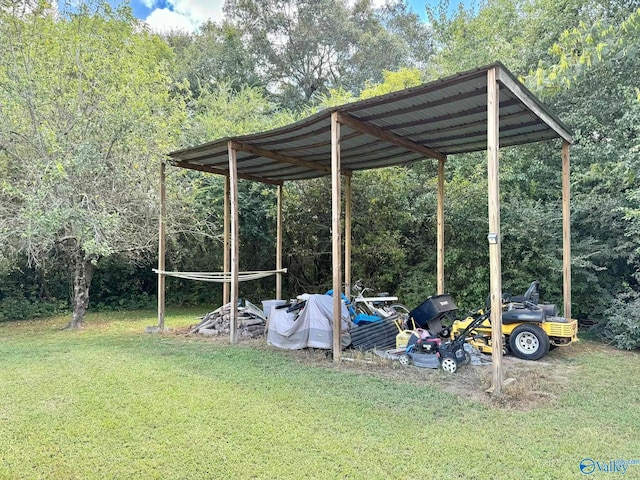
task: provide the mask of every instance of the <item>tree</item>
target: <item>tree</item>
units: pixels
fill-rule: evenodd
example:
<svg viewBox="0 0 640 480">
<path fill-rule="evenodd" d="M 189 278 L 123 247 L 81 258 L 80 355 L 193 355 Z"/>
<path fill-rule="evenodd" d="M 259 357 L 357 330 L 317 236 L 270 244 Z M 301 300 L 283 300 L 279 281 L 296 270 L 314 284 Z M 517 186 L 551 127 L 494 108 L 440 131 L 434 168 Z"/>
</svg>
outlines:
<svg viewBox="0 0 640 480">
<path fill-rule="evenodd" d="M 640 66 L 637 59 L 640 36 L 640 11 L 617 9 L 617 15 L 588 23 L 584 22 L 564 32 L 550 50 L 551 58 L 542 62 L 526 77 L 530 87 L 549 97 L 559 108 L 565 109 L 576 127 L 576 136 L 573 189 L 574 205 L 575 242 L 583 260 L 577 273 L 585 278 L 587 287 L 583 291 L 598 319 L 603 316 L 601 328 L 604 334 L 620 348 L 634 348 L 640 345 L 638 333 L 640 327 L 636 313 L 640 307 L 638 254 L 640 198 L 640 184 L 637 173 L 640 168 L 640 149 L 638 121 L 640 117 L 640 102 L 637 79 L 640 75 Z"/>
<path fill-rule="evenodd" d="M 187 79 L 192 96 L 197 99 L 202 91 L 216 89 L 218 84 L 228 85 L 232 90 L 237 91 L 246 86 L 257 87 L 262 86 L 262 80 L 257 72 L 256 58 L 249 53 L 247 46 L 243 43 L 240 31 L 235 27 L 226 22 L 219 25 L 213 22 L 209 21 L 202 25 L 197 34 L 190 34 L 178 31 L 168 34 L 165 38 L 176 54 L 176 60 L 173 74 L 179 81 Z"/>
<path fill-rule="evenodd" d="M 488 0 L 475 12 L 473 8 L 465 9 L 461 3 L 453 15 L 449 14 L 449 0 L 443 0 L 435 7 L 427 7 L 427 12 L 433 31 L 436 53 L 429 69 L 430 75 L 434 78 L 473 68 L 499 60 L 515 73 L 526 74 L 538 61 L 550 58 L 548 51 L 564 31 L 578 26 L 582 22 L 590 24 L 600 18 L 618 18 L 626 9 L 621 5 L 625 2 L 605 0 Z"/>
<path fill-rule="evenodd" d="M 225 4 L 225 12 L 230 23 L 238 28 L 256 60 L 264 82 L 284 106 L 296 109 L 308 104 L 317 95 L 327 93 L 329 89 L 343 87 L 357 94 L 365 81 L 380 82 L 382 69 L 392 70 L 409 65 L 416 58 L 425 63 L 431 53 L 428 28 L 404 6 L 388 7 L 377 11 L 370 0 L 351 2 L 344 0 L 228 0 Z"/>
<path fill-rule="evenodd" d="M 63 257 L 70 267 L 73 283 L 73 314 L 68 327 L 80 326 L 88 306 L 90 285 L 95 267 L 100 260 L 116 253 L 136 256 L 155 247 L 157 220 L 157 183 L 159 162 L 176 138 L 184 112 L 182 99 L 169 94 L 171 82 L 168 72 L 173 54 L 162 40 L 145 32 L 125 6 L 115 10 L 106 3 L 92 7 L 82 3 L 72 12 L 60 14 L 42 5 L 19 16 L 0 8 L 0 153 L 1 184 L 0 243 L 5 255 L 25 251 L 31 264 L 41 265 L 53 256 Z"/>
</svg>

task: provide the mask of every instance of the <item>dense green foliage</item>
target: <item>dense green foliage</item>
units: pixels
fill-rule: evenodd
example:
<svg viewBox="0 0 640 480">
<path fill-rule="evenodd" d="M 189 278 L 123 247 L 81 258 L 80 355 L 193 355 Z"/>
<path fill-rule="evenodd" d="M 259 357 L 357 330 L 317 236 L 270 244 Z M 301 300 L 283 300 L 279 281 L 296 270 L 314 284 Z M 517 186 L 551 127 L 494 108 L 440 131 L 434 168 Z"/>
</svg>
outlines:
<svg viewBox="0 0 640 480">
<path fill-rule="evenodd" d="M 155 180 L 158 155 L 174 145 L 193 145 L 221 137 L 277 127 L 318 109 L 395 90 L 500 59 L 576 133 L 571 152 L 572 180 L 573 314 L 600 323 L 602 333 L 625 349 L 638 346 L 640 210 L 640 109 L 639 14 L 637 2 L 614 0 L 488 0 L 474 9 L 459 8 L 451 15 L 446 1 L 427 11 L 430 23 L 423 23 L 401 1 L 376 10 L 369 1 L 235 0 L 226 2 L 224 22 L 206 24 L 195 34 L 174 33 L 163 38 L 147 33 L 125 9 L 81 7 L 72 15 L 56 17 L 39 10 L 20 13 L 17 0 L 1 10 L 2 66 L 0 73 L 0 165 L 2 202 L 0 206 L 0 319 L 50 313 L 68 307 L 70 257 L 62 254 L 78 239 L 85 260 L 95 272 L 92 309 L 151 305 L 154 300 L 153 255 L 156 217 Z M 427 161 L 409 167 L 354 173 L 353 277 L 373 288 L 395 292 L 411 307 L 435 292 L 435 164 Z M 551 143 L 502 149 L 501 168 L 504 291 L 522 292 L 533 279 L 541 280 L 544 300 L 561 303 L 560 144 Z M 488 289 L 486 160 L 483 154 L 450 156 L 446 171 L 446 288 L 464 310 L 482 305 Z M 222 179 L 169 168 L 169 267 L 186 270 L 221 270 Z M 322 179 L 285 185 L 285 295 L 327 290 L 331 282 L 329 180 Z M 275 192 L 272 187 L 241 182 L 241 269 L 272 268 L 274 262 Z M 220 301 L 220 287 L 170 280 L 169 301 L 179 304 Z M 135 228 L 123 227 L 119 204 L 104 200 L 104 188 L 93 173 L 111 168 L 119 174 L 108 176 L 122 207 L 139 212 Z M 256 302 L 272 295 L 273 279 L 242 285 L 241 294 Z M 127 44 L 118 57 L 104 53 L 112 44 Z M 18 47 L 29 53 L 27 65 L 15 60 Z M 124 249 L 109 236 L 120 240 L 145 239 Z M 94 25 L 94 35 L 79 43 L 87 23 Z"/>
<path fill-rule="evenodd" d="M 0 240 L 5 255 L 25 253 L 31 265 L 41 268 L 51 261 L 73 271 L 73 326 L 80 323 L 88 305 L 90 287 L 94 269 L 100 260 L 113 254 L 136 256 L 151 249 L 150 237 L 156 229 L 157 184 L 155 180 L 158 161 L 170 146 L 183 119 L 183 100 L 169 93 L 171 82 L 168 74 L 171 52 L 165 42 L 154 36 L 137 30 L 128 9 L 112 10 L 107 4 L 93 8 L 82 4 L 78 11 L 61 18 L 44 4 L 20 16 L 0 8 L 0 103 L 3 109 L 0 124 L 0 167 L 3 181 L 0 186 L 1 220 Z"/>
</svg>

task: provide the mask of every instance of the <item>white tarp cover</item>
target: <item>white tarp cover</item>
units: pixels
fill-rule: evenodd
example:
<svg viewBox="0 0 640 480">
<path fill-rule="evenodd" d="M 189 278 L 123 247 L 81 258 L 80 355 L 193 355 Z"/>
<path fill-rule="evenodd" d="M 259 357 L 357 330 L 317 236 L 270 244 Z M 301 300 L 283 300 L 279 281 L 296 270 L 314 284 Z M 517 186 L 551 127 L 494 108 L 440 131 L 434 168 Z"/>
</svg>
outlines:
<svg viewBox="0 0 640 480">
<path fill-rule="evenodd" d="M 286 308 L 278 309 L 272 308 L 269 315 L 267 340 L 268 344 L 285 349 L 301 349 L 306 347 L 324 349 L 331 349 L 333 335 L 332 331 L 333 305 L 333 297 L 319 294 L 313 294 L 308 297 L 307 303 L 297 317 L 296 312 L 288 313 Z M 341 341 L 343 348 L 349 345 L 351 341 L 348 331 L 351 325 L 349 312 L 342 302 Z"/>
</svg>

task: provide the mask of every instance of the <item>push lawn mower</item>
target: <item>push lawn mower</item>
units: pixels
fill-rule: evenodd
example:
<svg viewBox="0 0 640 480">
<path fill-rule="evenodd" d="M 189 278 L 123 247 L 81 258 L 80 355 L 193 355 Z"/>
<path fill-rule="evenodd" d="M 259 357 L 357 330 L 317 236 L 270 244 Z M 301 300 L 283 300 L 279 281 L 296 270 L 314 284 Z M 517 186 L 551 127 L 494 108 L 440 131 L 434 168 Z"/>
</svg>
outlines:
<svg viewBox="0 0 640 480">
<path fill-rule="evenodd" d="M 471 321 L 465 328 L 461 330 L 451 339 L 446 340 L 439 336 L 432 336 L 428 330 L 416 329 L 409 340 L 407 345 L 406 354 L 399 359 L 401 363 L 407 365 L 411 362 L 417 366 L 432 368 L 436 368 L 440 367 L 444 371 L 450 373 L 455 373 L 460 365 L 465 365 L 470 363 L 471 359 L 470 354 L 463 348 L 469 334 L 486 320 L 486 315 L 481 315 Z"/>
<path fill-rule="evenodd" d="M 430 297 L 409 313 L 408 328 L 413 328 L 412 333 L 408 340 L 405 355 L 400 357 L 400 363 L 407 365 L 412 362 L 416 366 L 436 369 L 440 368 L 449 373 L 455 373 L 460 365 L 465 365 L 471 362 L 471 357 L 464 347 L 469 335 L 486 321 L 487 315 L 483 314 L 471 319 L 466 326 L 453 333 L 450 327 L 443 327 L 443 321 L 452 320 L 457 307 L 449 295 L 440 295 Z"/>
<path fill-rule="evenodd" d="M 560 346 L 566 346 L 577 340 L 577 320 L 559 317 L 557 306 L 552 304 L 543 304 L 539 302 L 539 281 L 534 281 L 523 295 L 517 296 L 503 295 L 502 327 L 503 343 L 516 357 L 529 360 L 537 360 L 545 356 L 550 349 Z M 463 320 L 454 321 L 451 328 L 451 334 L 454 339 L 465 331 L 469 332 L 470 343 L 484 353 L 492 353 L 490 313 L 489 308 L 480 310 Z"/>
</svg>

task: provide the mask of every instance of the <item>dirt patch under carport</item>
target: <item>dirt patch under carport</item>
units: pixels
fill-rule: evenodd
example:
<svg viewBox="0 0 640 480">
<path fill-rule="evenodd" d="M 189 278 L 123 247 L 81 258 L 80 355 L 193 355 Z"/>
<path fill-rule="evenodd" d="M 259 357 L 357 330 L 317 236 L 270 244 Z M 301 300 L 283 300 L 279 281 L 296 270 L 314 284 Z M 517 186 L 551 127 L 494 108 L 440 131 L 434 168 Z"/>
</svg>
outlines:
<svg viewBox="0 0 640 480">
<path fill-rule="evenodd" d="M 455 374 L 448 374 L 443 371 L 412 366 L 402 366 L 399 362 L 383 359 L 370 352 L 361 352 L 353 350 L 344 350 L 342 362 L 335 367 L 325 351 L 319 350 L 283 351 L 262 344 L 257 348 L 265 348 L 279 351 L 301 363 L 318 366 L 332 367 L 344 371 L 373 375 L 382 378 L 419 385 L 430 385 L 469 400 L 500 408 L 525 411 L 541 407 L 555 402 L 559 395 L 563 393 L 577 373 L 578 368 L 571 359 L 572 351 L 576 351 L 578 344 L 554 350 L 541 360 L 537 361 L 522 360 L 510 355 L 503 357 L 503 371 L 506 384 L 501 395 L 492 395 L 486 392 L 491 385 L 492 371 L 490 364 L 480 366 L 476 365 L 461 366 Z"/>
<path fill-rule="evenodd" d="M 499 408 L 522 411 L 526 411 L 553 404 L 570 385 L 580 369 L 572 359 L 587 348 L 593 348 L 593 342 L 581 342 L 565 347 L 555 349 L 539 361 L 526 361 L 507 354 L 503 359 L 503 370 L 505 382 L 502 394 L 493 396 L 486 391 L 491 386 L 492 374 L 491 364 L 481 366 L 473 365 L 461 366 L 455 374 L 448 374 L 439 370 L 400 365 L 398 361 L 384 359 L 369 351 L 365 352 L 349 349 L 343 351 L 342 360 L 337 366 L 333 363 L 330 351 L 317 349 L 283 350 L 267 345 L 264 338 L 241 338 L 239 345 L 259 350 L 267 350 L 278 353 L 304 365 L 334 369 L 418 385 L 430 385 L 468 400 Z M 228 337 L 207 337 L 202 340 L 228 345 Z M 179 335 L 187 335 L 187 329 L 172 332 Z M 490 360 L 490 354 L 485 357 Z"/>
</svg>

